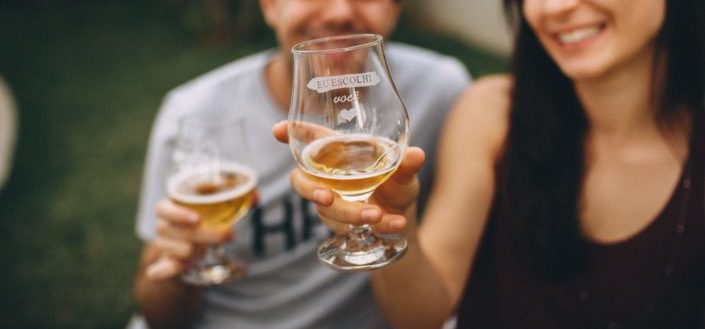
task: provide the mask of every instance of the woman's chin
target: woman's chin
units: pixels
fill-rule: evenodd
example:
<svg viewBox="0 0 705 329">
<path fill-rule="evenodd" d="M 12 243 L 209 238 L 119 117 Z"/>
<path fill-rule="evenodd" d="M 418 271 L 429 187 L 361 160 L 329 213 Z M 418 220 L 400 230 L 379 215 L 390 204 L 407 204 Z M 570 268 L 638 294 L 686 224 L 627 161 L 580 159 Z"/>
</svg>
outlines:
<svg viewBox="0 0 705 329">
<path fill-rule="evenodd" d="M 561 71 L 570 79 L 574 81 L 586 80 L 590 80 L 599 78 L 605 75 L 607 71 L 604 67 L 598 66 L 593 63 L 588 64 L 590 65 L 564 65 L 560 66 Z"/>
</svg>

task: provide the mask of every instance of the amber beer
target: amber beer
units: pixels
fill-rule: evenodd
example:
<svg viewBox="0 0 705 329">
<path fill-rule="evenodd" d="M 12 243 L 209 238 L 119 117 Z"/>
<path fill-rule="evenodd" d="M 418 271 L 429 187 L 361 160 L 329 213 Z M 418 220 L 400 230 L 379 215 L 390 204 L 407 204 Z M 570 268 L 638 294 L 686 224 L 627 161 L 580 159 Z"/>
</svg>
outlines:
<svg viewBox="0 0 705 329">
<path fill-rule="evenodd" d="M 315 141 L 304 148 L 302 152 L 302 166 L 304 170 L 318 181 L 348 200 L 365 199 L 394 172 L 400 152 L 396 143 L 388 139 L 365 135 L 345 135 L 326 137 Z"/>
<path fill-rule="evenodd" d="M 255 172 L 246 166 L 232 163 L 222 163 L 220 167 L 220 175 L 209 174 L 210 171 L 203 168 L 199 169 L 185 170 L 171 177 L 167 184 L 167 193 L 174 202 L 197 211 L 201 217 L 201 226 L 220 229 L 231 226 L 236 220 L 241 218 L 253 205 L 255 198 L 255 187 L 257 183 L 257 178 Z"/>
</svg>

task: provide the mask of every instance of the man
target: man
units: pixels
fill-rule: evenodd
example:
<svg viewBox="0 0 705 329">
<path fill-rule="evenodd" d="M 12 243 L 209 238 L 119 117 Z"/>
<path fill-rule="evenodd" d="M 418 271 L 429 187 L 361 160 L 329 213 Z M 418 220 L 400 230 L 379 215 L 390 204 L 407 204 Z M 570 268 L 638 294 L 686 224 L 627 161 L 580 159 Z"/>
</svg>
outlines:
<svg viewBox="0 0 705 329">
<path fill-rule="evenodd" d="M 290 98 L 292 81 L 290 48 L 297 42 L 318 37 L 365 32 L 389 36 L 397 22 L 401 4 L 394 0 L 259 0 L 266 23 L 276 32 L 279 48 L 243 58 L 200 77 L 172 91 L 166 98 L 154 125 L 146 165 L 137 225 L 138 235 L 146 242 L 136 280 L 136 296 L 140 311 L 152 329 L 189 327 L 204 328 L 386 328 L 369 289 L 366 273 L 349 274 L 331 270 L 317 263 L 315 249 L 330 234 L 318 221 L 313 210 L 291 189 L 288 175 L 295 164 L 288 148 L 273 139 L 270 132 L 274 123 L 286 119 Z M 238 112 L 246 117 L 248 140 L 253 146 L 253 167 L 259 175 L 259 206 L 250 217 L 239 222 L 234 231 L 216 232 L 199 229 L 195 214 L 165 199 L 164 187 L 178 120 L 185 115 L 197 112 L 200 107 Z M 469 75 L 457 60 L 414 47 L 387 43 L 386 52 L 392 75 L 409 112 L 412 127 L 411 144 L 431 151 L 445 115 L 457 96 L 469 84 Z M 187 263 L 205 244 L 230 241 L 228 249 L 247 263 L 249 275 L 241 280 L 207 289 L 190 286 L 179 279 Z M 422 186 L 428 187 L 432 170 L 429 165 L 421 174 Z"/>
</svg>

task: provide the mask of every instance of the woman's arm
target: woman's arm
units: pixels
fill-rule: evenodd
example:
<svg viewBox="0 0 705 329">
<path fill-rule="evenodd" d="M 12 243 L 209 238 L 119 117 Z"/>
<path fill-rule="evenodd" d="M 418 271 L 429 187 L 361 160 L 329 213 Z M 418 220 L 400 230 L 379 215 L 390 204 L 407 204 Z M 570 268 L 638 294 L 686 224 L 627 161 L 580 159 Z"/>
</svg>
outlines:
<svg viewBox="0 0 705 329">
<path fill-rule="evenodd" d="M 495 165 L 506 135 L 511 81 L 507 76 L 481 79 L 462 95 L 446 122 L 439 148 L 436 179 L 425 214 L 416 233 L 414 223 L 410 222 L 406 232 L 410 243 L 408 254 L 397 264 L 373 273 L 373 288 L 391 323 L 397 328 L 438 328 L 448 316 L 452 314 L 461 296 L 475 254 L 480 242 L 494 194 Z"/>
<path fill-rule="evenodd" d="M 494 194 L 494 168 L 505 138 L 511 80 L 507 77 L 493 77 L 480 80 L 461 96 L 445 125 L 439 149 L 436 180 L 421 226 L 416 223 L 416 199 L 418 195 L 418 181 L 415 176 L 423 162 L 424 154 L 420 149 L 410 148 L 400 167 L 390 179 L 379 187 L 368 204 L 345 202 L 329 190 L 318 186 L 299 169 L 293 172 L 291 178 L 294 188 L 305 198 L 317 205 L 319 215 L 328 226 L 337 231 L 346 224 L 373 224 L 376 231 L 403 233 L 409 242 L 407 254 L 395 264 L 372 272 L 372 286 L 387 318 L 395 328 L 439 328 L 447 317 L 451 315 L 460 297 L 485 225 Z M 279 140 L 286 141 L 286 126 L 278 123 L 273 132 Z"/>
</svg>

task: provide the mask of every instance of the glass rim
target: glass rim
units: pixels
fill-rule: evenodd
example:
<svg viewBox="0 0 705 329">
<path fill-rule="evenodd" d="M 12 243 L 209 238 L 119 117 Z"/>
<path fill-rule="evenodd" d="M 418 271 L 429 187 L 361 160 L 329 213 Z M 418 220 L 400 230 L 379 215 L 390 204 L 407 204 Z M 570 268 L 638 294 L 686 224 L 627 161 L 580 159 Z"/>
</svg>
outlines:
<svg viewBox="0 0 705 329">
<path fill-rule="evenodd" d="M 294 45 L 291 50 L 293 54 L 329 53 L 350 51 L 383 43 L 383 37 L 380 35 L 372 33 L 360 33 L 358 34 L 348 34 L 344 35 L 323 37 L 300 42 Z M 332 41 L 345 40 L 361 39 L 366 41 L 343 47 L 337 47 L 326 49 L 302 49 L 309 46 Z"/>
</svg>

